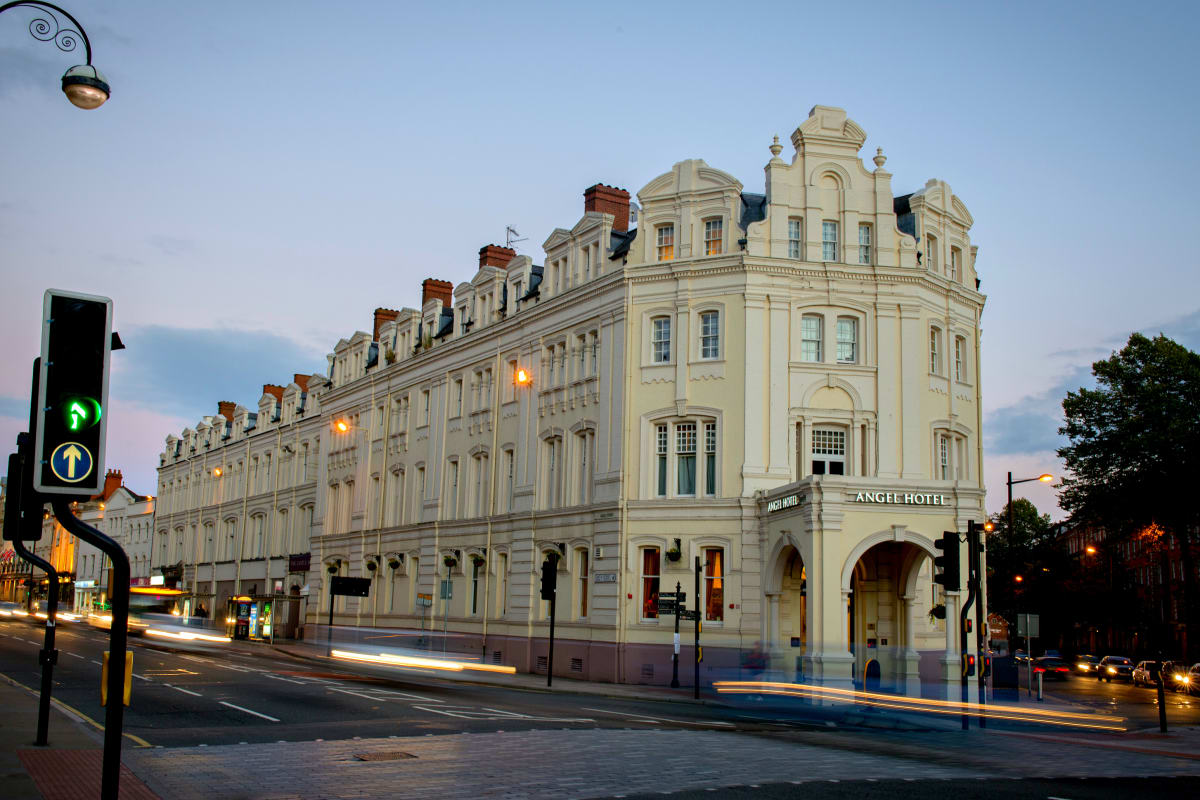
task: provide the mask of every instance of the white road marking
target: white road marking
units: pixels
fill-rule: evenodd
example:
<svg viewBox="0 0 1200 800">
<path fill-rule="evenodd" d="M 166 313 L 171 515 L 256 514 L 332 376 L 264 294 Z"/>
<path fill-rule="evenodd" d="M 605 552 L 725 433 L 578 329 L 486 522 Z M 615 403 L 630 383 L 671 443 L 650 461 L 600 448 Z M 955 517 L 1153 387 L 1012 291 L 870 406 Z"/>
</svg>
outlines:
<svg viewBox="0 0 1200 800">
<path fill-rule="evenodd" d="M 131 673 L 134 677 L 138 678 L 144 681 L 150 682 L 152 680 L 151 679 L 139 674 L 135 673 Z"/>
<path fill-rule="evenodd" d="M 596 722 L 589 718 L 562 718 L 542 717 L 522 714 L 491 708 L 484 708 L 476 710 L 469 706 L 445 706 L 439 707 L 415 705 L 412 708 L 462 719 L 499 720 L 530 720 L 552 722 L 572 722 L 577 723 Z"/>
<path fill-rule="evenodd" d="M 701 725 L 711 725 L 731 727 L 736 727 L 731 723 L 720 721 L 690 721 L 656 717 L 644 714 L 620 712 L 591 708 L 583 707 L 583 710 L 596 711 L 594 712 L 623 716 L 643 720 L 662 722 L 666 722 L 676 724 Z"/>
<path fill-rule="evenodd" d="M 264 677 L 287 682 L 299 685 L 307 685 L 306 682 L 283 677 L 267 672 L 262 672 Z"/>
<path fill-rule="evenodd" d="M 101 662 L 97 660 L 93 659 L 91 659 L 91 663 L 103 666 Z"/>
<path fill-rule="evenodd" d="M 410 699 L 426 702 L 433 702 L 440 703 L 445 701 L 439 699 L 426 697 L 409 693 L 394 690 L 378 689 L 377 692 L 404 697 Z"/>
<path fill-rule="evenodd" d="M 203 696 L 199 693 L 176 686 L 169 684 L 164 684 L 164 685 L 177 691 L 198 697 Z"/>
<path fill-rule="evenodd" d="M 85 657 L 77 654 L 68 652 L 67 655 L 71 655 L 69 656 L 75 657 L 81 660 L 86 660 Z"/>
<path fill-rule="evenodd" d="M 224 701 L 219 701 L 220 704 L 270 721 L 276 722 L 280 722 L 280 719 L 264 714 Z"/>
<path fill-rule="evenodd" d="M 344 689 L 337 688 L 333 688 L 328 690 L 351 695 L 374 701 L 386 701 L 386 698 L 379 698 Z"/>
</svg>

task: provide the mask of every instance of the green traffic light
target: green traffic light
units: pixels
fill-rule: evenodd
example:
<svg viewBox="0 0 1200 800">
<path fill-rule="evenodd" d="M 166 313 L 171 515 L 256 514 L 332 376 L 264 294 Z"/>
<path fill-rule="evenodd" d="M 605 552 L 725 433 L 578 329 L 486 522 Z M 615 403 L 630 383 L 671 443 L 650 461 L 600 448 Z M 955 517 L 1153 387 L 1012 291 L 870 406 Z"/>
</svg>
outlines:
<svg viewBox="0 0 1200 800">
<path fill-rule="evenodd" d="M 101 420 L 102 410 L 99 402 L 91 398 L 80 397 L 69 400 L 63 407 L 63 416 L 67 428 L 72 431 L 78 431 L 95 426 Z"/>
</svg>

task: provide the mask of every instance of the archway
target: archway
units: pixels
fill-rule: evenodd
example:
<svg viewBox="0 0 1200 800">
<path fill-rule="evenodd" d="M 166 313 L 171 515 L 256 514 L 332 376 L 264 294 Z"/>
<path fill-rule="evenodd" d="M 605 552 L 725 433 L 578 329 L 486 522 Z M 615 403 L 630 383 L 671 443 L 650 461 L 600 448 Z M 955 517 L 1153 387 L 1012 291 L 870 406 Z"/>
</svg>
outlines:
<svg viewBox="0 0 1200 800">
<path fill-rule="evenodd" d="M 925 615 L 930 604 L 925 602 L 930 587 L 929 556 L 925 549 L 910 541 L 889 540 L 875 543 L 864 551 L 854 564 L 849 576 L 849 602 L 847 608 L 847 640 L 853 657 L 855 681 L 861 684 L 865 679 L 867 665 L 874 660 L 878 665 L 878 685 L 881 690 L 916 694 L 920 692 L 920 657 L 917 647 L 916 635 L 927 636 Z"/>
<path fill-rule="evenodd" d="M 808 649 L 808 614 L 807 575 L 802 555 L 793 544 L 788 543 L 781 548 L 776 556 L 770 582 L 767 588 L 767 598 L 769 605 L 769 620 L 766 645 L 772 656 L 772 667 L 781 671 L 789 677 L 798 679 L 803 676 L 803 659 Z"/>
</svg>

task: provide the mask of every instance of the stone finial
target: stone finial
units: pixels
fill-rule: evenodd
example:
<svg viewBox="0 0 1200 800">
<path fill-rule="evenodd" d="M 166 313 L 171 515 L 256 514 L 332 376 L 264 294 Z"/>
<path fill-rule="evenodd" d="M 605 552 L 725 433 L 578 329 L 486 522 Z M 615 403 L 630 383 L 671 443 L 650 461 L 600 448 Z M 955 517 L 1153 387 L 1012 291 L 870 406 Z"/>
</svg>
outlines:
<svg viewBox="0 0 1200 800">
<path fill-rule="evenodd" d="M 773 158 L 779 158 L 783 148 L 780 144 L 778 135 L 774 135 L 773 144 L 769 146 L 769 149 L 772 154 Z"/>
<path fill-rule="evenodd" d="M 873 159 L 874 162 L 877 168 L 883 168 L 884 164 L 886 163 L 887 157 L 883 155 L 882 147 L 878 147 L 877 152 Z"/>
</svg>

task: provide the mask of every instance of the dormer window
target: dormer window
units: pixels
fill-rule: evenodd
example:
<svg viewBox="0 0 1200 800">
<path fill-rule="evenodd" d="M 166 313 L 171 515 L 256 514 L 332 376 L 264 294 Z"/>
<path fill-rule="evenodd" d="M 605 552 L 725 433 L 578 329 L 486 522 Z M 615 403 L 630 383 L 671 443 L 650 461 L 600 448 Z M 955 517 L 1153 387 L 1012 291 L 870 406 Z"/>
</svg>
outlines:
<svg viewBox="0 0 1200 800">
<path fill-rule="evenodd" d="M 659 225 L 656 230 L 656 235 L 657 261 L 669 261 L 674 259 L 674 228 L 673 224 Z"/>
<path fill-rule="evenodd" d="M 723 251 L 723 220 L 719 218 L 705 221 L 704 235 L 705 255 L 720 255 Z"/>
</svg>

